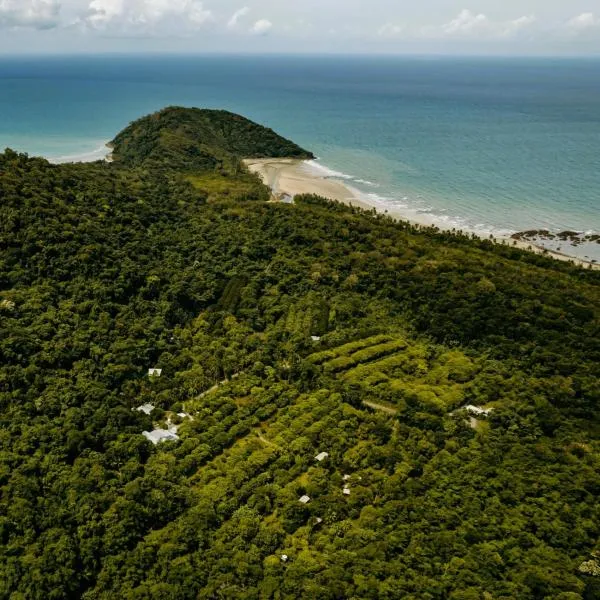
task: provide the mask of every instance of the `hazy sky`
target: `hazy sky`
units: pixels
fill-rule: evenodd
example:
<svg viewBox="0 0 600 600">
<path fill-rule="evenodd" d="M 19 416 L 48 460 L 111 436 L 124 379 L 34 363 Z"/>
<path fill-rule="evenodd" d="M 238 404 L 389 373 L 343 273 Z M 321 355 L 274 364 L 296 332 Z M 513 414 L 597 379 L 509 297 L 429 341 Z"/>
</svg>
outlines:
<svg viewBox="0 0 600 600">
<path fill-rule="evenodd" d="M 376 0 L 17 0 L 0 0 L 0 53 L 125 51 L 260 52 L 433 53 L 440 54 L 600 54 L 600 0 Z"/>
</svg>

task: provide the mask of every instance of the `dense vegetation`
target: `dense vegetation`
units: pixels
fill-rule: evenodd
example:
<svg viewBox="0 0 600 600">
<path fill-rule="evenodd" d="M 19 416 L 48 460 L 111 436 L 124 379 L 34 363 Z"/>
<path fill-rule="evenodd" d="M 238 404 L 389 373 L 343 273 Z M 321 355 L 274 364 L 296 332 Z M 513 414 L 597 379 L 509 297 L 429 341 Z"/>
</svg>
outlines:
<svg viewBox="0 0 600 600">
<path fill-rule="evenodd" d="M 263 184 L 239 167 L 239 156 L 268 153 L 258 130 L 238 145 L 202 148 L 225 168 L 200 160 L 175 138 L 196 119 L 238 137 L 239 117 L 178 109 L 137 122 L 116 139 L 116 162 L 57 166 L 6 150 L 0 159 L 0 599 L 321 599 L 592 600 L 600 598 L 600 427 L 600 274 L 522 251 L 410 225 L 313 197 L 297 198 L 295 205 L 270 203 Z M 179 424 L 179 440 L 153 445 L 141 433 L 166 422 Z M 146 402 L 156 407 L 150 416 L 135 409 Z M 490 412 L 486 416 L 463 409 L 469 404 Z M 147 377 L 150 367 L 162 368 L 162 377 Z"/>
<path fill-rule="evenodd" d="M 186 169 L 238 170 L 239 158 L 269 158 L 273 157 L 314 158 L 313 154 L 268 129 L 240 116 L 223 110 L 191 109 L 170 107 L 132 123 L 111 142 L 114 160 L 128 166 L 161 167 L 167 165 L 173 168 Z"/>
</svg>

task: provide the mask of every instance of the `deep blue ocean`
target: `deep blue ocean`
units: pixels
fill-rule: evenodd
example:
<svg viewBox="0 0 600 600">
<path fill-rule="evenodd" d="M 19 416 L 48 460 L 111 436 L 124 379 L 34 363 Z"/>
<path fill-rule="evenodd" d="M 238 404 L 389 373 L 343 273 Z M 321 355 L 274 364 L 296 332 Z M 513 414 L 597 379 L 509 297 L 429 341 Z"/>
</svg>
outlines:
<svg viewBox="0 0 600 600">
<path fill-rule="evenodd" d="M 440 224 L 497 234 L 529 229 L 569 230 L 600 232 L 600 59 L 473 59 L 365 57 L 106 56 L 100 57 L 52 57 L 0 58 L 0 145 L 55 159 L 89 159 L 105 155 L 104 144 L 133 119 L 171 104 L 228 109 L 267 125 L 316 153 L 320 163 L 383 206 L 396 205 L 408 214 L 428 215 Z M 570 251 L 600 259 L 600 245 L 587 245 Z"/>
</svg>

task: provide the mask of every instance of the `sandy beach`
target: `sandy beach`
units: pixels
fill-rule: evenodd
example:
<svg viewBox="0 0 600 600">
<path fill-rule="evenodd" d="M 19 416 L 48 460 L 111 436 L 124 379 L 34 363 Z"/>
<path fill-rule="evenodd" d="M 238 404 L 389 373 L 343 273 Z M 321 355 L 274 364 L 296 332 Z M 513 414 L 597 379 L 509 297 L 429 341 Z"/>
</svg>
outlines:
<svg viewBox="0 0 600 600">
<path fill-rule="evenodd" d="M 338 180 L 324 176 L 314 170 L 306 161 L 293 159 L 249 159 L 244 162 L 250 171 L 259 175 L 263 181 L 272 191 L 275 199 L 280 199 L 285 196 L 293 197 L 302 194 L 314 194 L 355 206 L 366 209 L 373 208 L 364 199 L 359 196 L 359 192 L 351 188 Z"/>
<path fill-rule="evenodd" d="M 436 226 L 441 227 L 426 215 L 421 215 L 417 218 L 408 215 L 392 205 L 387 207 L 371 202 L 359 191 L 346 184 L 340 180 L 322 173 L 307 161 L 292 159 L 246 159 L 245 164 L 250 171 L 259 175 L 263 181 L 273 191 L 273 199 L 277 201 L 303 194 L 315 194 L 350 205 L 369 210 L 375 209 L 397 219 L 407 221 L 420 226 Z M 515 240 L 509 237 L 497 237 L 493 240 L 497 243 L 504 243 L 563 261 L 571 261 L 578 265 L 600 270 L 600 264 L 595 264 L 573 256 L 560 252 L 549 251 L 543 247 L 534 245 L 528 242 Z"/>
</svg>

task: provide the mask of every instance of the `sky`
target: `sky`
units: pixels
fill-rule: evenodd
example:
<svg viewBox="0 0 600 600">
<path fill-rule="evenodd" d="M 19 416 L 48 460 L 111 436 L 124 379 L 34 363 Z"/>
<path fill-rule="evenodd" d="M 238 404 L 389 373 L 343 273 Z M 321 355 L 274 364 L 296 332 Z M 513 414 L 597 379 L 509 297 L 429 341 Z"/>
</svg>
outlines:
<svg viewBox="0 0 600 600">
<path fill-rule="evenodd" d="M 0 0 L 0 53 L 186 52 L 197 53 L 364 53 L 494 55 L 600 55 L 600 0 L 423 0 L 249 0 Z"/>
</svg>

